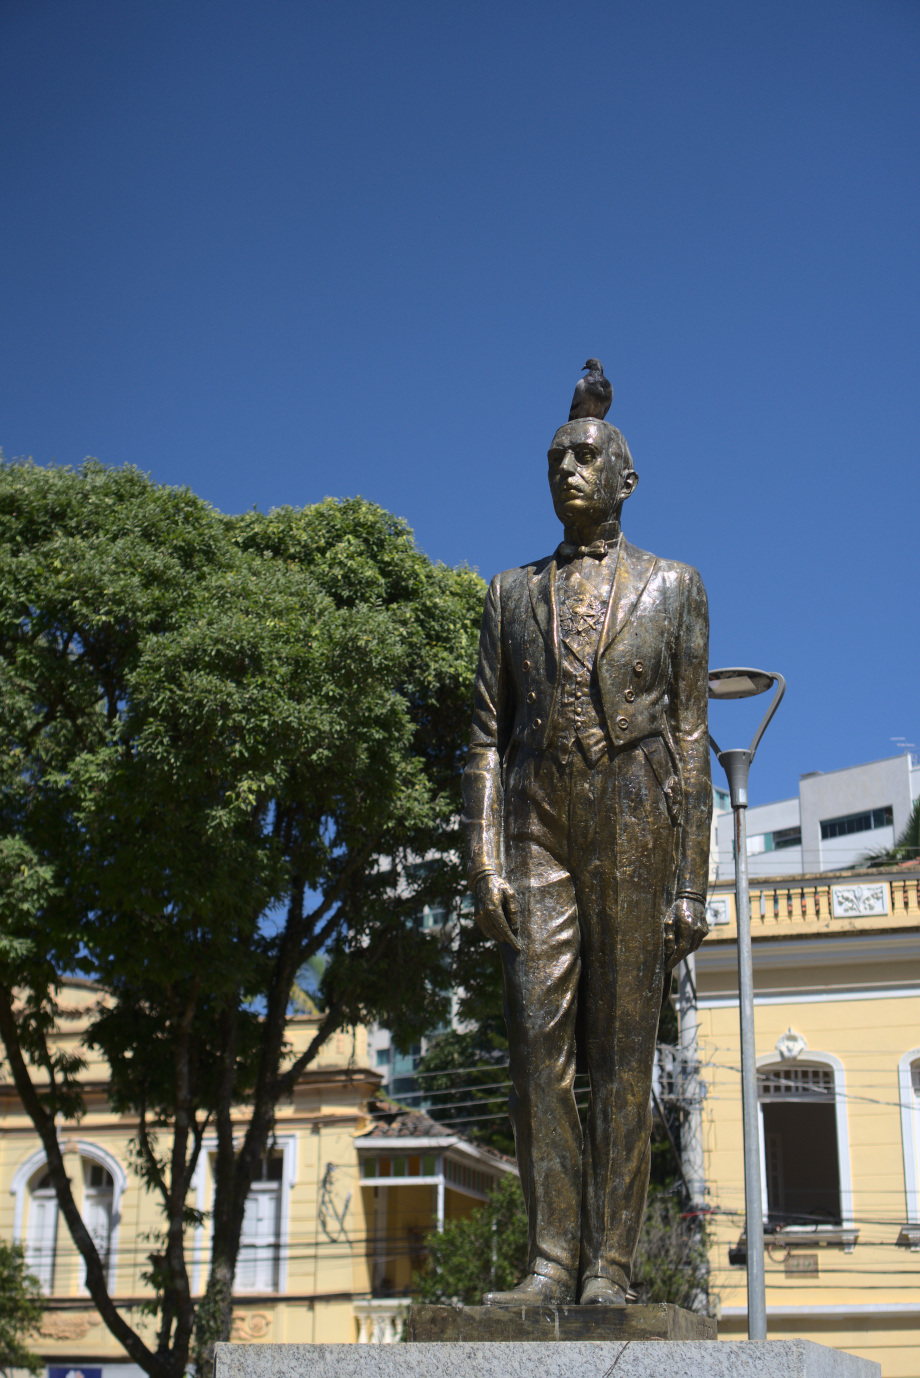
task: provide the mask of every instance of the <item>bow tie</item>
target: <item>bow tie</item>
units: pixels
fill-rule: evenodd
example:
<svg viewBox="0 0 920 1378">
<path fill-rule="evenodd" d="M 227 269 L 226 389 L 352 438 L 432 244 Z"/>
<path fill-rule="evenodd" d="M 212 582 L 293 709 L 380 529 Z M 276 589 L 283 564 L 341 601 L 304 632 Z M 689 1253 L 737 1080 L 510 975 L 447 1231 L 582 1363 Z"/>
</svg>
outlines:
<svg viewBox="0 0 920 1378">
<path fill-rule="evenodd" d="M 589 556 L 599 560 L 605 557 L 609 550 L 608 542 L 604 540 L 597 540 L 588 545 L 578 545 L 565 541 L 560 544 L 555 552 L 557 561 L 566 562 L 578 558 Z"/>
</svg>

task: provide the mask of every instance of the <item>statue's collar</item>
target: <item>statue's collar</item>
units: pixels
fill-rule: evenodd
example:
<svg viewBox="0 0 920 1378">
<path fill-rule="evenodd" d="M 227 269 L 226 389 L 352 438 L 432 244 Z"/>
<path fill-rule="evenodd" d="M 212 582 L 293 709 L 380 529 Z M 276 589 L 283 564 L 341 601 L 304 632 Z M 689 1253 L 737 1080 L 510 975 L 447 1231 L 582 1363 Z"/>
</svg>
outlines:
<svg viewBox="0 0 920 1378">
<path fill-rule="evenodd" d="M 620 535 L 620 523 L 616 519 L 601 524 L 591 529 L 589 543 L 597 541 L 604 541 L 611 546 L 615 544 Z M 573 546 L 578 546 L 582 544 L 582 539 L 574 528 L 564 527 L 564 541 Z"/>
</svg>

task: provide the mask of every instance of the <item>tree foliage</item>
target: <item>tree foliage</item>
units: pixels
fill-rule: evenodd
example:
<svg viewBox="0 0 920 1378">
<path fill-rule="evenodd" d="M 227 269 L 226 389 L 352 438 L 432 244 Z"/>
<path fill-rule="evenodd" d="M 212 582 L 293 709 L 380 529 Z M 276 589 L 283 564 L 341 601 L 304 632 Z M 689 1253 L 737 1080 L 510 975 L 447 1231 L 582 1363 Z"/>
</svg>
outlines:
<svg viewBox="0 0 920 1378">
<path fill-rule="evenodd" d="M 42 1367 L 42 1360 L 29 1349 L 26 1342 L 37 1329 L 42 1317 L 41 1283 L 28 1271 L 21 1244 L 0 1241 L 0 1369 L 7 1371 L 13 1368 L 26 1369 L 37 1375 Z"/>
<path fill-rule="evenodd" d="M 441 1304 L 479 1305 L 484 1291 L 512 1288 L 527 1271 L 527 1221 L 519 1179 L 507 1175 L 490 1194 L 488 1201 L 466 1218 L 448 1222 L 442 1232 L 431 1231 L 426 1240 L 427 1259 L 425 1268 L 414 1277 L 414 1293 L 420 1301 Z M 673 1191 L 650 1191 L 636 1256 L 631 1287 L 637 1302 L 669 1302 L 706 1314 L 708 1310 L 708 1265 L 705 1233 L 698 1219 L 685 1217 Z"/>
<path fill-rule="evenodd" d="M 77 471 L 19 463 L 0 465 L 0 785 L 0 1028 L 17 1089 L 43 1141 L 62 1213 L 86 1265 L 88 1291 L 115 1338 L 152 1378 L 181 1378 L 191 1353 L 200 1366 L 229 1329 L 233 1278 L 247 1193 L 272 1134 L 276 1107 L 335 1030 L 377 1018 L 406 1044 L 444 1017 L 450 975 L 442 941 L 411 921 L 424 903 L 454 904 L 462 889 L 455 832 L 483 586 L 473 572 L 433 564 L 418 550 L 405 523 L 360 498 L 226 518 L 186 489 L 160 487 L 132 468 L 112 470 L 90 461 Z M 63 974 L 91 976 L 105 991 L 86 1040 L 109 1060 L 113 1107 L 137 1115 L 136 1166 L 162 1209 L 162 1243 L 153 1275 L 160 1329 L 153 1349 L 113 1305 L 100 1259 L 75 1205 L 55 1134 L 55 1115 L 80 1115 L 79 1058 L 65 1056 L 51 1040 Z M 186 1201 L 206 1130 L 216 1135 L 213 1253 L 206 1297 L 197 1310 L 190 1293 L 184 1232 L 194 1219 Z M 322 973 L 316 1001 L 322 1019 L 310 1047 L 294 1061 L 285 1042 L 285 1021 L 297 977 L 309 965 Z M 231 1111 L 244 1100 L 250 1108 L 244 1142 L 234 1148 Z M 435 858 L 424 870 L 407 868 L 418 856 Z"/>
<path fill-rule="evenodd" d="M 505 1290 L 514 1286 L 527 1270 L 527 1220 L 518 1176 L 509 1175 L 502 1178 L 489 1195 L 488 1201 L 465 1218 L 449 1221 L 442 1232 L 432 1231 L 426 1238 L 427 1261 L 424 1269 L 413 1277 L 413 1291 L 419 1300 L 436 1304 L 480 1305 L 483 1291 Z"/>
<path fill-rule="evenodd" d="M 914 803 L 906 824 L 892 847 L 873 851 L 866 854 L 857 865 L 861 867 L 866 866 L 873 868 L 895 865 L 908 861 L 917 861 L 920 857 L 920 797 Z"/>
<path fill-rule="evenodd" d="M 631 1289 L 640 1303 L 668 1302 L 704 1314 L 711 1314 L 710 1277 L 706 1229 L 703 1216 L 684 1214 L 680 1197 L 674 1190 L 654 1190 L 649 1193 L 632 1276 Z"/>
</svg>

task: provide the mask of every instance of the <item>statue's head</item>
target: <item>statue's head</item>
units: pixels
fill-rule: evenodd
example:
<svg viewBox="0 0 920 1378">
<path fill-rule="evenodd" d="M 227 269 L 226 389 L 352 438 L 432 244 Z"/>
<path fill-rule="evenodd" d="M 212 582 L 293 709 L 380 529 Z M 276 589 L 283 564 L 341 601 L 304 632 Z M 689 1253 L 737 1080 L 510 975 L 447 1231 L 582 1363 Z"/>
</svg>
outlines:
<svg viewBox="0 0 920 1378">
<path fill-rule="evenodd" d="M 550 486 L 555 512 L 565 527 L 587 531 L 611 520 L 618 519 L 622 505 L 635 488 L 638 479 L 625 438 L 615 427 L 602 420 L 586 418 L 568 422 L 557 431 L 548 453 Z"/>
</svg>

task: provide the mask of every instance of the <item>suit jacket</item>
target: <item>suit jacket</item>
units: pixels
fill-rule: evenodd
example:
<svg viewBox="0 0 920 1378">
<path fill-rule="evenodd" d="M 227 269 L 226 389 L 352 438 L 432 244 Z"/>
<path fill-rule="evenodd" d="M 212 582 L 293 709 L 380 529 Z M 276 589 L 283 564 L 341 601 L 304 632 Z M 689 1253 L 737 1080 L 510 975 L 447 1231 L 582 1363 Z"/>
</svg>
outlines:
<svg viewBox="0 0 920 1378">
<path fill-rule="evenodd" d="M 631 545 L 620 535 L 615 573 L 595 662 L 606 725 L 614 750 L 641 743 L 665 792 L 673 821 L 681 829 L 674 892 L 689 891 L 706 897 L 712 804 L 708 728 L 708 605 L 701 577 L 693 567 L 660 559 Z M 552 557 L 496 575 L 488 590 L 482 625 L 471 742 L 464 777 L 464 821 L 467 832 L 471 881 L 485 869 L 501 873 L 502 767 L 511 746 L 517 743 L 542 751 L 551 750 L 560 726 L 558 708 L 562 656 L 556 596 L 556 560 Z"/>
</svg>

